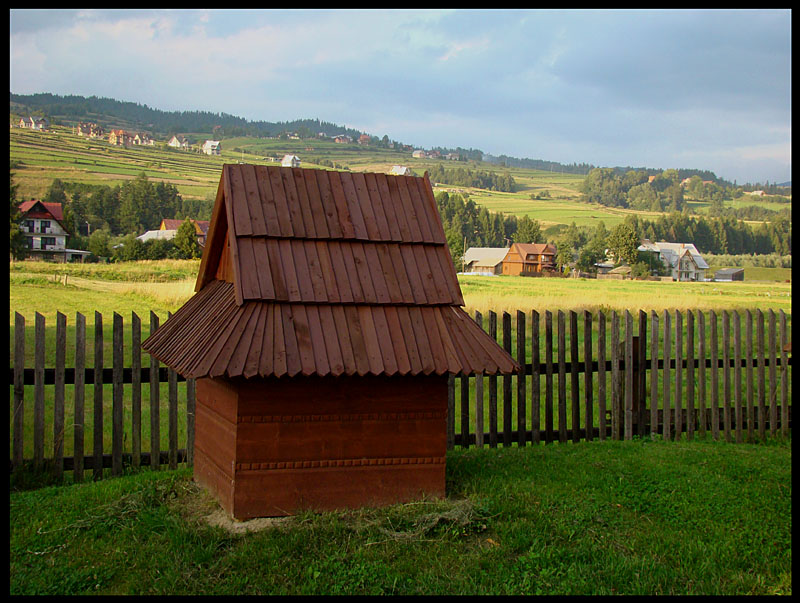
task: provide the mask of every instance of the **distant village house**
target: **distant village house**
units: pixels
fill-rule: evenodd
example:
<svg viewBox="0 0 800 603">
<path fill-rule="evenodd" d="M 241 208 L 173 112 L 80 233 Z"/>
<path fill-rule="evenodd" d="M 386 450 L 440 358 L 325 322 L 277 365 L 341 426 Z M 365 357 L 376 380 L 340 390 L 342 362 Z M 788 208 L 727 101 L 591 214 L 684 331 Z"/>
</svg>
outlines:
<svg viewBox="0 0 800 603">
<path fill-rule="evenodd" d="M 281 165 L 284 167 L 299 167 L 301 162 L 299 157 L 295 155 L 291 154 L 287 154 L 282 158 Z"/>
<path fill-rule="evenodd" d="M 190 146 L 190 144 L 187 138 L 181 135 L 173 135 L 170 139 L 167 144 L 169 147 L 181 149 L 188 150 Z"/>
<path fill-rule="evenodd" d="M 102 138 L 105 133 L 104 129 L 96 123 L 87 123 L 79 122 L 76 127 L 76 132 L 79 136 L 91 138 Z"/>
<path fill-rule="evenodd" d="M 206 140 L 203 145 L 202 148 L 203 153 L 210 155 L 221 155 L 221 145 L 220 141 Z"/>
<path fill-rule="evenodd" d="M 692 243 L 684 243 L 652 242 L 645 238 L 637 250 L 653 254 L 670 270 L 673 280 L 680 281 L 705 281 L 705 272 L 709 266 Z"/>
<path fill-rule="evenodd" d="M 463 273 L 490 275 L 499 275 L 503 273 L 503 261 L 508 253 L 509 249 L 505 247 L 498 248 L 472 247 L 465 252 L 463 259 Z"/>
<path fill-rule="evenodd" d="M 90 252 L 66 249 L 66 238 L 69 233 L 65 225 L 61 205 L 32 199 L 24 202 L 19 205 L 21 216 L 20 228 L 25 236 L 29 258 L 63 262 L 81 259 Z"/>
<path fill-rule="evenodd" d="M 406 166 L 394 165 L 391 169 L 389 173 L 390 175 L 407 176 L 413 175 L 411 169 Z"/>
<path fill-rule="evenodd" d="M 555 268 L 555 258 L 557 251 L 556 246 L 548 243 L 532 244 L 515 243 L 508 249 L 502 265 L 502 275 L 521 275 L 540 274 L 546 272 L 552 272 Z"/>
<path fill-rule="evenodd" d="M 49 121 L 47 118 L 31 117 L 26 118 L 21 118 L 19 123 L 19 127 L 39 131 L 47 130 L 49 127 Z"/>
</svg>

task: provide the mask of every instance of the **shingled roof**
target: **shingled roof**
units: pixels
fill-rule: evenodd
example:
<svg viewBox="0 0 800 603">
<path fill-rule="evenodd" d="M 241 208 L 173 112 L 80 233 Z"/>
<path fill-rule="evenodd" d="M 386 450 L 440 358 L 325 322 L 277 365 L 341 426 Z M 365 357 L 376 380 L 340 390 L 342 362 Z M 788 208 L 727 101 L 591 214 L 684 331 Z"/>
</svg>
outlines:
<svg viewBox="0 0 800 603">
<path fill-rule="evenodd" d="M 197 293 L 142 344 L 145 350 L 186 377 L 254 377 L 308 375 L 402 375 L 460 373 L 509 373 L 519 368 L 512 358 L 473 322 L 460 306 L 464 304 L 428 178 L 238 164 L 225 164 L 223 170 L 195 289 Z"/>
</svg>

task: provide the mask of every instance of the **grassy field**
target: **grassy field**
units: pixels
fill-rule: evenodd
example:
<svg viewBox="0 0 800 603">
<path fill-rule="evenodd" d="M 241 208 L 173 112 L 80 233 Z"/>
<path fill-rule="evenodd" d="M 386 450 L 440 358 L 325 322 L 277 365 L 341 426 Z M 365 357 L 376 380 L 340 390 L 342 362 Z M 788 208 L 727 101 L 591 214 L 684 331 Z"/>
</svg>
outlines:
<svg viewBox="0 0 800 603">
<path fill-rule="evenodd" d="M 222 155 L 212 156 L 169 149 L 161 142 L 152 147 L 113 147 L 103 140 L 88 140 L 73 134 L 69 128 L 55 127 L 51 131 L 42 133 L 16 128 L 10 129 L 10 156 L 20 199 L 41 198 L 56 177 L 64 181 L 115 186 L 144 172 L 151 180 L 173 183 L 184 198 L 214 199 L 222 164 L 241 162 L 270 165 L 287 153 L 298 154 L 304 167 L 322 167 L 316 162 L 329 161 L 349 170 L 388 172 L 394 164 L 406 165 L 420 175 L 438 163 L 448 168 L 460 167 L 510 173 L 517 181 L 518 191 L 511 193 L 438 185 L 434 189 L 465 192 L 477 203 L 495 211 L 538 219 L 546 227 L 574 222 L 581 226 L 594 226 L 602 219 L 609 229 L 623 220 L 629 211 L 579 203 L 579 188 L 584 176 L 530 169 L 506 168 L 488 163 L 472 161 L 456 164 L 450 161 L 412 158 L 410 153 L 353 144 L 338 144 L 331 141 L 278 140 L 243 137 L 222 140 Z M 533 201 L 529 195 L 547 192 L 551 198 Z M 633 212 L 648 219 L 658 215 L 647 212 Z M 193 138 L 202 141 L 206 136 L 196 133 Z"/>
<path fill-rule="evenodd" d="M 192 482 L 189 470 L 141 473 L 77 486 L 54 487 L 10 493 L 10 594 L 316 594 L 373 595 L 468 594 L 787 595 L 792 593 L 791 546 L 791 442 L 774 441 L 759 445 L 694 442 L 611 442 L 448 452 L 446 498 L 373 509 L 318 513 L 307 511 L 283 520 L 241 522 L 229 530 L 216 503 Z"/>
</svg>

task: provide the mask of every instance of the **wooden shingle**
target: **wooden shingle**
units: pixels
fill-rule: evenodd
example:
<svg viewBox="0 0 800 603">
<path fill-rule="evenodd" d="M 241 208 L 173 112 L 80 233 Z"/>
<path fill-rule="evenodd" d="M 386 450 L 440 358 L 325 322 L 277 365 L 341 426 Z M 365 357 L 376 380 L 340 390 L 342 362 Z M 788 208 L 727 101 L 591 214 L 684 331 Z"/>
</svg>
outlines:
<svg viewBox="0 0 800 603">
<path fill-rule="evenodd" d="M 514 360 L 473 322 L 460 307 L 464 304 L 428 178 L 262 166 L 225 164 L 222 173 L 194 296 L 141 345 L 144 349 L 185 377 L 261 377 L 289 375 L 403 375 L 459 373 L 510 373 L 518 368 Z"/>
</svg>

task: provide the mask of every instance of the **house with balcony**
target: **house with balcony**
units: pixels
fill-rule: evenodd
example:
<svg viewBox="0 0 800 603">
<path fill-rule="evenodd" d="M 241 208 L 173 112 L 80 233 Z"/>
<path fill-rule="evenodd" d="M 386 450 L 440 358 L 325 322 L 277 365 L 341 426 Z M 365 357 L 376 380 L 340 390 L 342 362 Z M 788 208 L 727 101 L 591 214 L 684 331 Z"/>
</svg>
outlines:
<svg viewBox="0 0 800 603">
<path fill-rule="evenodd" d="M 87 123 L 81 122 L 77 124 L 76 131 L 79 136 L 91 138 L 102 138 L 104 135 L 104 129 L 96 123 L 91 122 Z"/>
<path fill-rule="evenodd" d="M 57 203 L 49 203 L 33 199 L 22 203 L 18 206 L 21 214 L 20 228 L 25 236 L 28 253 L 28 258 L 61 262 L 77 260 L 82 260 L 84 256 L 89 255 L 88 251 L 70 249 L 66 248 L 66 238 L 69 233 L 65 225 L 61 205 Z"/>
<path fill-rule="evenodd" d="M 121 129 L 116 130 L 112 130 L 109 135 L 108 141 L 110 145 L 117 146 L 122 146 L 127 147 L 133 144 L 133 138 L 132 134 Z"/>
<path fill-rule="evenodd" d="M 169 147 L 181 149 L 188 150 L 190 146 L 190 144 L 187 138 L 181 135 L 173 135 L 170 139 L 167 144 Z"/>
<path fill-rule="evenodd" d="M 502 275 L 525 275 L 540 274 L 546 272 L 552 272 L 555 268 L 555 258 L 557 250 L 555 245 L 547 243 L 531 244 L 513 243 L 502 261 Z"/>
<path fill-rule="evenodd" d="M 47 130 L 49 127 L 49 121 L 47 118 L 39 117 L 30 117 L 26 118 L 21 118 L 19 123 L 19 127 L 39 131 Z"/>
<path fill-rule="evenodd" d="M 221 155 L 221 145 L 220 141 L 210 140 L 206 140 L 202 146 L 202 152 L 208 155 Z"/>
</svg>

